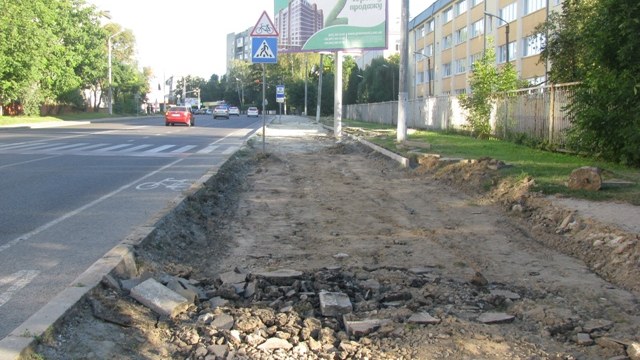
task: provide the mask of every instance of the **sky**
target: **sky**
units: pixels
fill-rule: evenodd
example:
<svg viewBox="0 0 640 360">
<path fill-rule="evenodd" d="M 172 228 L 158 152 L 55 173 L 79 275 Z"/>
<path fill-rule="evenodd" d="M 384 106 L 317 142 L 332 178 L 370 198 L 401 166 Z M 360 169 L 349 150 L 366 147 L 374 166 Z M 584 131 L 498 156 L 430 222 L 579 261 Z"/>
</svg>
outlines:
<svg viewBox="0 0 640 360">
<path fill-rule="evenodd" d="M 208 81 L 212 74 L 222 75 L 226 73 L 226 36 L 230 33 L 241 32 L 255 25 L 265 10 L 273 22 L 273 0 L 185 0 L 173 1 L 151 0 L 86 0 L 88 4 L 93 4 L 100 10 L 109 11 L 112 21 L 132 31 L 136 39 L 137 58 L 140 67 L 151 67 L 157 79 L 188 75 L 199 76 Z M 435 0 L 410 0 L 410 18 L 415 17 Z M 401 0 L 388 0 L 390 17 L 395 13 L 400 14 Z"/>
</svg>

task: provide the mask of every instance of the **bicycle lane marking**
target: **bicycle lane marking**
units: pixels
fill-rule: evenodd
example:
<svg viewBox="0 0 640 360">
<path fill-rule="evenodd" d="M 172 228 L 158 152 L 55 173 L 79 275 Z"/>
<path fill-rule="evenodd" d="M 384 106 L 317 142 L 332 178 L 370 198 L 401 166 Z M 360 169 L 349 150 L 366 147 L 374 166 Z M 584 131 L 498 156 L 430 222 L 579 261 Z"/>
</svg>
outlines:
<svg viewBox="0 0 640 360">
<path fill-rule="evenodd" d="M 179 159 L 160 168 L 137 179 L 91 202 L 84 205 L 77 209 L 67 213 L 60 217 L 33 230 L 0 246 L 0 253 L 14 246 L 23 241 L 25 241 L 62 222 L 114 196 L 123 191 L 132 187 L 137 183 L 157 174 L 171 167 L 184 160 L 185 159 Z"/>
<path fill-rule="evenodd" d="M 8 277 L 0 278 L 0 287 L 7 285 L 12 285 L 5 291 L 0 293 L 0 308 L 11 299 L 13 295 L 21 289 L 28 285 L 35 277 L 39 275 L 40 271 L 34 270 L 22 270 L 9 275 Z"/>
</svg>

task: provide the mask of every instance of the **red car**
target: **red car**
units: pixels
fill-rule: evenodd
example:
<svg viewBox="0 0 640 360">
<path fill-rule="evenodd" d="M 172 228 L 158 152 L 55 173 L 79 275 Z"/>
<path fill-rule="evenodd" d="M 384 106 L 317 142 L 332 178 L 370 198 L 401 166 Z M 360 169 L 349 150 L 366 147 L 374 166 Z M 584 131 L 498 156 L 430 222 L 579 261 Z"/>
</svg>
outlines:
<svg viewBox="0 0 640 360">
<path fill-rule="evenodd" d="M 192 112 L 190 107 L 180 106 L 174 106 L 169 108 L 165 115 L 165 126 L 174 125 L 177 123 L 180 124 L 184 124 L 188 126 L 195 126 L 195 116 Z"/>
</svg>

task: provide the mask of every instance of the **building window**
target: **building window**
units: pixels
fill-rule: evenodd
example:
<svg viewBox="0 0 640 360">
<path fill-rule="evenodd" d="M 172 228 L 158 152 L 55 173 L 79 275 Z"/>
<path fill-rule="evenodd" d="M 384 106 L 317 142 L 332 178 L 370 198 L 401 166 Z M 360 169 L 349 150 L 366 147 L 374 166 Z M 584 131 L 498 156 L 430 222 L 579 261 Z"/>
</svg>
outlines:
<svg viewBox="0 0 640 360">
<path fill-rule="evenodd" d="M 432 18 L 431 20 L 427 22 L 426 27 L 426 29 L 427 33 L 430 33 L 434 31 L 435 27 L 435 22 Z"/>
<path fill-rule="evenodd" d="M 484 19 L 481 19 L 481 20 L 474 22 L 471 27 L 471 38 L 474 38 L 483 34 L 484 30 Z"/>
<path fill-rule="evenodd" d="M 478 5 L 484 1 L 482 0 L 470 0 L 471 2 L 471 7 L 477 6 Z"/>
<path fill-rule="evenodd" d="M 433 56 L 433 44 L 427 44 L 424 49 L 424 53 L 422 53 L 426 56 Z"/>
<path fill-rule="evenodd" d="M 466 94 L 466 89 L 462 88 L 464 89 L 457 89 L 453 92 L 457 95 Z"/>
<path fill-rule="evenodd" d="M 469 57 L 469 62 L 470 68 L 473 72 L 474 67 L 476 62 L 481 60 L 482 56 L 482 52 L 479 52 L 470 56 Z"/>
<path fill-rule="evenodd" d="M 422 27 L 420 31 L 420 37 L 424 37 L 426 33 L 426 31 L 425 27 Z"/>
<path fill-rule="evenodd" d="M 498 48 L 497 61 L 499 63 L 505 63 L 507 54 L 505 45 L 503 45 Z M 510 42 L 509 45 L 509 60 L 510 62 L 514 60 L 516 58 L 517 54 L 517 49 L 516 42 Z"/>
<path fill-rule="evenodd" d="M 530 56 L 539 54 L 542 50 L 545 44 L 545 36 L 542 34 L 537 34 L 525 38 L 524 41 L 523 52 L 523 56 Z"/>
<path fill-rule="evenodd" d="M 443 23 L 446 23 L 452 20 L 453 18 L 453 8 L 451 7 L 447 8 L 449 9 L 444 10 L 443 15 Z"/>
<path fill-rule="evenodd" d="M 500 12 L 499 16 L 506 21 L 509 22 L 513 21 L 517 19 L 517 2 L 513 2 L 500 10 Z M 499 22 L 502 23 L 502 21 Z"/>
<path fill-rule="evenodd" d="M 448 49 L 452 47 L 452 35 L 450 34 L 442 38 L 443 48 L 443 50 Z"/>
<path fill-rule="evenodd" d="M 450 77 L 452 74 L 451 63 L 447 63 L 442 65 L 442 76 L 445 77 Z"/>
<path fill-rule="evenodd" d="M 545 7 L 546 6 L 545 2 L 547 1 L 545 0 L 525 0 L 524 3 L 524 14 L 526 15 L 534 12 Z"/>
<path fill-rule="evenodd" d="M 458 16 L 466 12 L 467 8 L 467 0 L 461 0 L 455 4 L 455 15 Z"/>
<path fill-rule="evenodd" d="M 462 58 L 455 61 L 455 73 L 458 74 L 466 72 L 466 58 Z"/>
<path fill-rule="evenodd" d="M 539 76 L 535 77 L 527 79 L 528 82 L 533 86 L 537 86 L 543 84 L 545 81 L 545 77 L 543 76 Z"/>
<path fill-rule="evenodd" d="M 467 40 L 467 27 L 462 27 L 464 28 L 458 29 L 455 33 L 455 43 L 456 45 L 464 42 Z"/>
</svg>

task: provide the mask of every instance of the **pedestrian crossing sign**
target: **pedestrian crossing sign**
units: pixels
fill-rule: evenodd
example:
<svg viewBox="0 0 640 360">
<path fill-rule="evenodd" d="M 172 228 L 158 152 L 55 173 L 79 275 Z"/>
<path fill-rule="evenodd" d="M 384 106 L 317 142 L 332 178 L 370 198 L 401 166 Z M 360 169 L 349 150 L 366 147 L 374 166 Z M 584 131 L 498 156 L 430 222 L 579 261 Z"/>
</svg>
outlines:
<svg viewBox="0 0 640 360">
<path fill-rule="evenodd" d="M 252 37 L 252 63 L 277 63 L 277 42 L 278 38 L 274 37 Z"/>
</svg>

